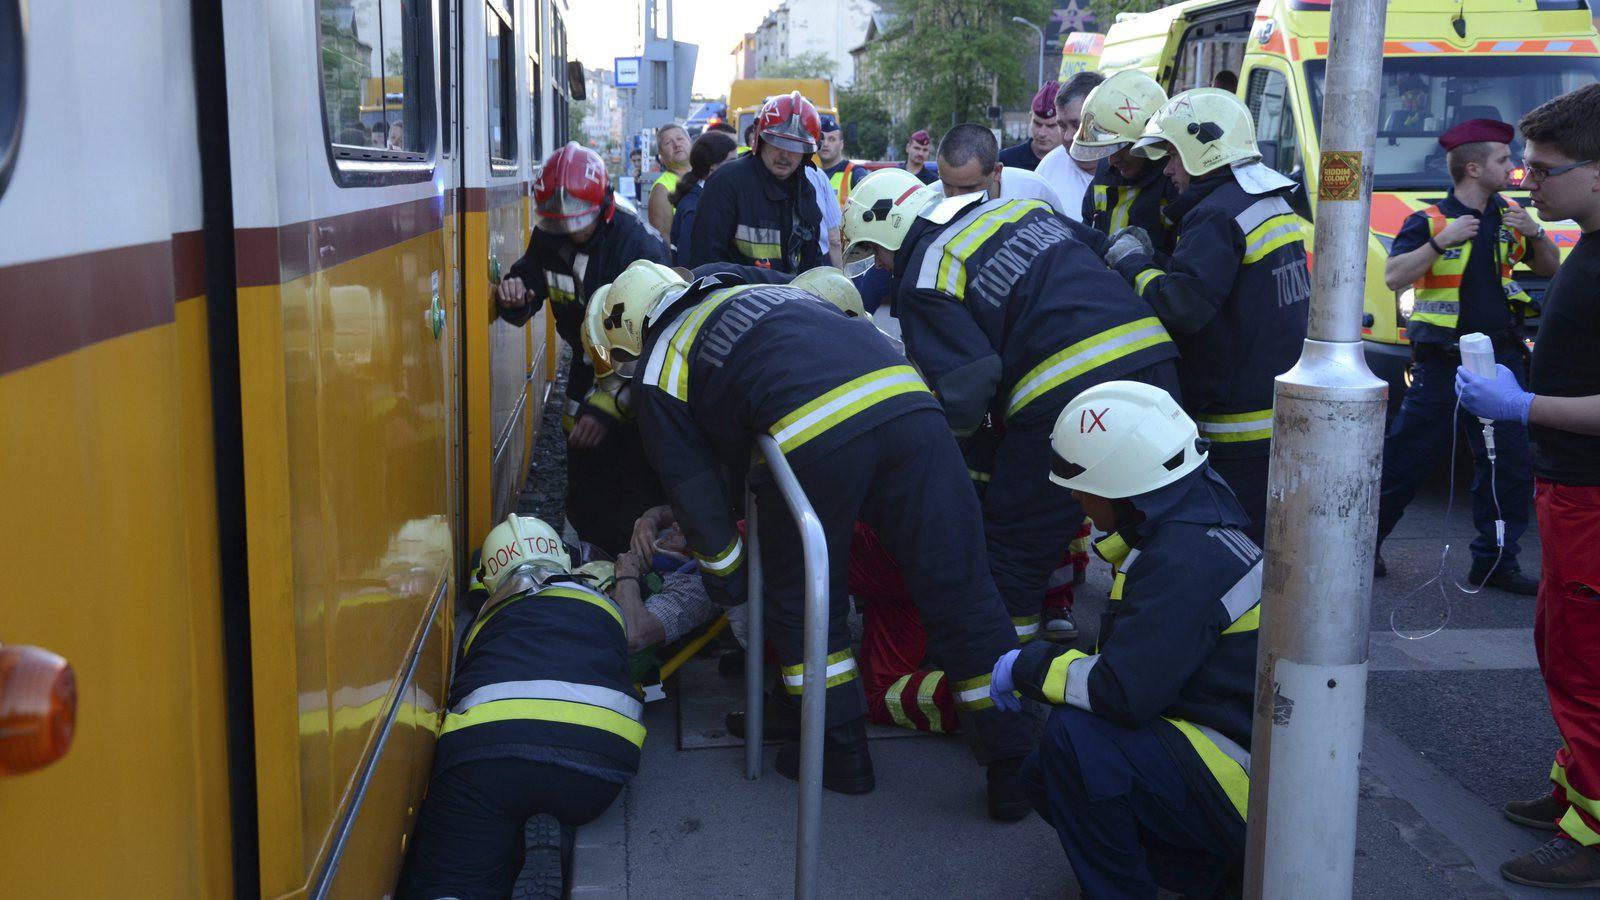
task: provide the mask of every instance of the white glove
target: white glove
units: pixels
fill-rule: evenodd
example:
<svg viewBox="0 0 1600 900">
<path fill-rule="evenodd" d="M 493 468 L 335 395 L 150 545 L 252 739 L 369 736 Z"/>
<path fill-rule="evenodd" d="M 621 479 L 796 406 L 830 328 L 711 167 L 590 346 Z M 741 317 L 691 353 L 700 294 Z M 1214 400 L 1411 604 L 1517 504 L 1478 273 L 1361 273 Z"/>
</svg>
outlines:
<svg viewBox="0 0 1600 900">
<path fill-rule="evenodd" d="M 1122 259 L 1137 254 L 1152 258 L 1155 252 L 1153 242 L 1145 230 L 1137 226 L 1129 226 L 1112 233 L 1105 255 L 1107 265 L 1114 266 Z"/>
</svg>

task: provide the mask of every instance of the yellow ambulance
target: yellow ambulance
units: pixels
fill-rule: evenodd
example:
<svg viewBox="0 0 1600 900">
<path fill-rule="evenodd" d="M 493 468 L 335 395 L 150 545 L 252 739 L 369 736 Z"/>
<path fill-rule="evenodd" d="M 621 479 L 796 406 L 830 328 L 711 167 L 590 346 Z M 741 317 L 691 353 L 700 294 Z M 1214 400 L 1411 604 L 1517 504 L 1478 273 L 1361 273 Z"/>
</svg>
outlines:
<svg viewBox="0 0 1600 900">
<path fill-rule="evenodd" d="M 1363 328 L 1370 366 L 1391 384 L 1391 410 L 1397 408 L 1410 354 L 1404 328 L 1412 303 L 1411 291 L 1391 292 L 1381 279 L 1388 248 L 1408 214 L 1443 199 L 1451 186 L 1437 135 L 1460 121 L 1486 117 L 1512 123 L 1544 101 L 1600 77 L 1600 48 L 1586 0 L 1390 0 L 1387 13 Z M 1237 78 L 1238 91 L 1253 114 L 1265 162 L 1312 189 L 1303 207 L 1314 215 L 1320 155 L 1318 137 L 1328 51 L 1330 0 L 1192 0 L 1143 14 L 1120 14 L 1107 35 L 1098 67 L 1107 73 L 1136 67 L 1152 75 L 1172 93 Z M 1571 221 L 1543 223 L 1565 255 L 1581 234 Z M 1547 281 L 1520 267 L 1515 276 L 1537 301 Z M 1521 159 L 1521 135 L 1513 145 L 1514 158 Z M 1314 258 L 1310 222 L 1303 227 Z M 1507 193 L 1525 205 L 1525 190 Z"/>
</svg>

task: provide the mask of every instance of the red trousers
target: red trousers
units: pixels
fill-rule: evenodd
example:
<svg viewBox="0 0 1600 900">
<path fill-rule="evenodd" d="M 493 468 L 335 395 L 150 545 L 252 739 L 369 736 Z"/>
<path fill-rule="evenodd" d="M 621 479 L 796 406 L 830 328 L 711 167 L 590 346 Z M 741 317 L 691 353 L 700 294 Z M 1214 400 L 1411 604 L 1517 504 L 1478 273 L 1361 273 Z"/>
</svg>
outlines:
<svg viewBox="0 0 1600 900">
<path fill-rule="evenodd" d="M 1600 845 L 1600 487 L 1570 487 L 1538 479 L 1536 486 L 1536 511 L 1541 535 L 1542 575 L 1537 601 L 1534 634 L 1536 650 L 1553 715 L 1563 739 L 1551 772 L 1556 794 L 1570 805 L 1559 821 L 1562 832 L 1586 846 Z"/>
<path fill-rule="evenodd" d="M 959 728 L 954 695 L 943 672 L 921 668 L 926 660 L 927 635 L 898 566 L 870 528 L 858 522 L 855 526 L 849 560 L 848 583 L 850 593 L 863 603 L 864 630 L 859 665 L 867 700 L 869 721 L 921 731 L 946 732 Z"/>
</svg>

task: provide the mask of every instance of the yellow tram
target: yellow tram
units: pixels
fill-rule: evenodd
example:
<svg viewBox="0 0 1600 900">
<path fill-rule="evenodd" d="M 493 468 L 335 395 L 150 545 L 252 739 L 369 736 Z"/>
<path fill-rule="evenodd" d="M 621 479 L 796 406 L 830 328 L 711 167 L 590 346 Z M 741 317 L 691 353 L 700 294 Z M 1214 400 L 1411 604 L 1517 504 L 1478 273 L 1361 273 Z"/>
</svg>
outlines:
<svg viewBox="0 0 1600 900">
<path fill-rule="evenodd" d="M 381 896 L 391 888 L 426 779 L 450 666 L 451 611 L 469 551 L 516 501 L 557 352 L 548 318 L 515 329 L 494 318 L 491 281 L 520 255 L 528 236 L 527 194 L 539 159 L 565 140 L 570 89 L 561 0 L 164 0 L 149 4 L 0 0 L 0 684 L 0 894 L 63 897 Z"/>
</svg>

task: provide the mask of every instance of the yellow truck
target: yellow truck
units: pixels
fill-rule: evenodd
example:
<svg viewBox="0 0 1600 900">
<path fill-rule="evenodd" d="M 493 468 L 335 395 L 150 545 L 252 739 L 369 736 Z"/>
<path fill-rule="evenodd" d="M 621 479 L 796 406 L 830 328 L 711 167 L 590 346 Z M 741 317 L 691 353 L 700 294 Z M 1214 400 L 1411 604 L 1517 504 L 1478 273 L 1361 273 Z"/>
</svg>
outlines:
<svg viewBox="0 0 1600 900">
<path fill-rule="evenodd" d="M 1410 289 L 1396 293 L 1384 286 L 1382 274 L 1389 247 L 1408 214 L 1443 199 L 1451 185 L 1437 136 L 1455 123 L 1478 117 L 1512 122 L 1544 101 L 1600 77 L 1600 49 L 1586 0 L 1390 0 L 1387 13 L 1363 328 L 1370 366 L 1391 384 L 1391 410 L 1405 387 L 1410 350 L 1404 328 L 1413 300 Z M 1329 44 L 1330 0 L 1192 0 L 1143 14 L 1121 14 L 1108 32 L 1098 66 L 1106 73 L 1133 68 L 1148 72 L 1172 93 L 1212 84 L 1223 70 L 1238 75 L 1238 91 L 1253 114 L 1265 162 L 1305 185 L 1316 185 L 1320 174 L 1319 123 Z M 1564 256 L 1581 235 L 1574 222 L 1544 222 Z M 1547 281 L 1520 267 L 1515 276 L 1537 301 Z M 1316 190 L 1307 191 L 1307 208 L 1314 217 Z M 1507 193 L 1526 205 L 1526 191 L 1514 190 Z M 1521 159 L 1521 137 L 1513 145 L 1514 158 Z M 1304 228 L 1314 260 L 1309 221 Z"/>
<path fill-rule="evenodd" d="M 765 100 L 769 97 L 797 90 L 815 105 L 820 113 L 839 117 L 832 82 L 822 78 L 755 78 L 735 80 L 731 85 L 728 100 L 728 119 L 737 129 L 737 137 L 742 143 L 746 130 L 758 114 Z"/>
</svg>

